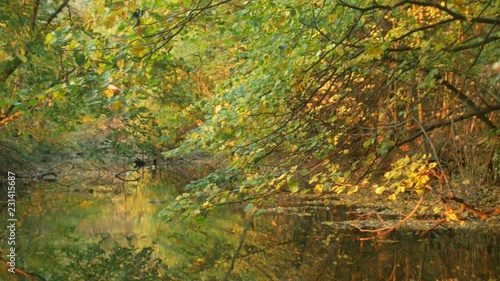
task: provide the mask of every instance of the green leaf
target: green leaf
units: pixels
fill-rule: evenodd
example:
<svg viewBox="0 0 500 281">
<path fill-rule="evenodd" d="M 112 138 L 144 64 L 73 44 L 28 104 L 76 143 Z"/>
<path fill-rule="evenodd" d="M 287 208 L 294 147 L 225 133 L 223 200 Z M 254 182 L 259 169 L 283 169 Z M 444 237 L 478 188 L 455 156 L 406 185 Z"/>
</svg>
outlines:
<svg viewBox="0 0 500 281">
<path fill-rule="evenodd" d="M 21 54 L 17 53 L 16 56 L 24 63 L 26 63 L 28 61 L 27 57 Z"/>
<path fill-rule="evenodd" d="M 299 183 L 296 181 L 292 181 L 288 182 L 288 188 L 291 193 L 296 193 L 299 189 Z"/>
<path fill-rule="evenodd" d="M 244 208 L 243 211 L 246 212 L 250 211 L 254 206 L 252 203 L 247 204 Z"/>
<path fill-rule="evenodd" d="M 374 140 L 375 139 L 369 139 L 363 142 L 363 148 L 365 148 L 365 149 L 369 147 L 369 146 L 373 144 Z"/>
<path fill-rule="evenodd" d="M 75 60 L 78 65 L 81 66 L 86 63 L 86 59 L 85 55 L 81 52 L 75 52 L 74 55 Z"/>
</svg>

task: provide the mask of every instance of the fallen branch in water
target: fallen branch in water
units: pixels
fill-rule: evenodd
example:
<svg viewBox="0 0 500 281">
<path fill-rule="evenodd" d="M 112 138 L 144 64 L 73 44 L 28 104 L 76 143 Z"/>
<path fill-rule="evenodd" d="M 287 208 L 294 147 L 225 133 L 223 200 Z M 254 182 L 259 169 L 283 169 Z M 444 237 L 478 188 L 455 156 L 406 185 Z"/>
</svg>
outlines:
<svg viewBox="0 0 500 281">
<path fill-rule="evenodd" d="M 466 203 L 464 199 L 455 196 L 453 192 L 450 192 L 450 196 L 443 196 L 441 199 L 445 204 L 447 199 L 448 200 L 456 202 L 460 204 L 461 208 L 457 213 L 464 211 L 462 210 L 466 210 L 470 212 L 484 220 L 492 216 L 500 214 L 500 208 L 494 208 L 490 210 L 486 211 L 481 211 L 477 209 Z"/>
<path fill-rule="evenodd" d="M 419 201 L 413 210 L 402 220 L 392 226 L 383 228 L 370 230 L 362 229 L 356 225 L 352 225 L 357 228 L 362 232 L 375 233 L 378 235 L 371 237 L 363 238 L 359 238 L 360 241 L 372 240 L 385 237 L 386 236 L 407 221 L 416 214 L 416 213 L 422 204 L 425 196 L 424 197 L 425 193 L 423 193 Z"/>
</svg>

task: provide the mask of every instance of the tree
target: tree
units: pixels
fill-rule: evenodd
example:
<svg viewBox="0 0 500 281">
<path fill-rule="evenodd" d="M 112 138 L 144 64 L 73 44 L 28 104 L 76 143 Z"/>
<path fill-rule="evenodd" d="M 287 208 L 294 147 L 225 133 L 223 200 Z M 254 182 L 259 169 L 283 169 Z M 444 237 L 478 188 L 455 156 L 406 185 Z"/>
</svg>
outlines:
<svg viewBox="0 0 500 281">
<path fill-rule="evenodd" d="M 438 4 L 422 1 L 379 1 L 367 4 L 361 1 L 275 1 L 271 2 L 253 1 L 235 12 L 234 24 L 221 27 L 221 33 L 229 38 L 241 38 L 243 47 L 234 54 L 238 61 L 232 75 L 206 107 L 207 118 L 201 127 L 194 131 L 183 149 L 205 148 L 212 151 L 228 151 L 228 167 L 208 178 L 193 184 L 191 188 L 219 194 L 208 198 L 210 204 L 225 202 L 228 198 L 253 199 L 262 207 L 266 201 L 258 200 L 280 192 L 325 194 L 370 189 L 394 201 L 402 192 L 425 193 L 453 200 L 454 196 L 447 193 L 458 189 L 461 182 L 472 183 L 480 180 L 497 181 L 498 161 L 498 74 L 488 71 L 497 59 L 492 55 L 498 48 L 497 5 L 493 0 L 466 4 L 456 1 Z M 453 165 L 462 165 L 459 174 Z M 474 152 L 462 150 L 475 148 Z"/>
</svg>

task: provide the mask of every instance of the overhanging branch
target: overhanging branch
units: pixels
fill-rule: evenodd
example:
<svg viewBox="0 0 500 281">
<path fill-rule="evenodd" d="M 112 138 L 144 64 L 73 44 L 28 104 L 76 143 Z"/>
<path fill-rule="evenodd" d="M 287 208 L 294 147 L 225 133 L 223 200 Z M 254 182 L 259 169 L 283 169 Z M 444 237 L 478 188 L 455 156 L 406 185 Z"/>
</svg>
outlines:
<svg viewBox="0 0 500 281">
<path fill-rule="evenodd" d="M 447 80 L 442 80 L 441 84 L 443 85 L 452 92 L 460 99 L 467 104 L 467 106 L 471 108 L 475 112 L 482 112 L 482 110 L 466 95 L 459 90 Z M 476 116 L 487 125 L 490 129 L 495 129 L 496 127 L 485 115 L 486 113 L 481 114 L 480 113 L 473 115 Z M 464 119 L 459 120 L 460 121 Z"/>
<path fill-rule="evenodd" d="M 495 111 L 500 110 L 500 103 L 499 105 L 491 106 L 487 108 L 472 112 L 465 114 L 450 120 L 448 120 L 428 126 L 424 126 L 424 130 L 417 133 L 409 138 L 399 142 L 394 145 L 394 148 L 410 142 L 416 139 L 424 134 L 424 132 L 427 133 L 439 128 L 446 126 L 474 117 L 479 117 Z"/>
</svg>

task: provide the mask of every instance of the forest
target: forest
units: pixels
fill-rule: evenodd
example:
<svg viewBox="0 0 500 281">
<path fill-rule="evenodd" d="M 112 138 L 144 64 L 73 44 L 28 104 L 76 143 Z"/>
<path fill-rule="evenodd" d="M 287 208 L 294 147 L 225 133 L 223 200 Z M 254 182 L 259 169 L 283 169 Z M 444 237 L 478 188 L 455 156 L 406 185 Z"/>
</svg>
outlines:
<svg viewBox="0 0 500 281">
<path fill-rule="evenodd" d="M 226 257 L 221 274 L 201 277 L 198 273 L 219 263 L 209 264 L 208 259 L 192 258 L 187 275 L 170 275 L 139 267 L 135 271 L 162 277 L 141 279 L 114 277 L 101 280 L 297 280 L 274 273 L 247 274 L 239 259 L 257 252 L 243 245 L 257 226 L 270 227 L 280 223 L 279 219 L 263 224 L 269 213 L 293 215 L 341 205 L 345 212 L 355 209 L 358 219 L 351 224 L 356 242 L 384 240 L 399 230 L 411 227 L 423 238 L 441 229 L 462 229 L 500 234 L 500 1 L 488 0 L 330 0 L 169 0 L 23 0 L 19 1 L 1 0 L 0 7 L 0 175 L 4 189 L 11 184 L 10 173 L 16 173 L 17 206 L 22 209 L 21 191 L 56 186 L 55 193 L 78 192 L 100 197 L 100 185 L 111 187 L 110 194 L 126 193 L 130 186 L 144 180 L 144 173 L 169 168 L 169 182 L 175 182 L 175 194 L 154 211 L 164 224 L 187 221 L 195 226 L 221 212 L 237 213 L 243 220 L 231 257 Z M 18 265 L 18 272 L 29 280 L 64 280 L 38 277 Z M 295 242 L 304 265 L 317 254 L 303 255 L 305 244 Z M 153 248 L 139 248 L 136 259 L 150 257 Z M 2 263 L 7 271 L 7 243 L 2 242 Z M 492 256 L 499 262 L 500 248 L 497 237 Z M 65 280 L 99 280 L 75 274 Z M 8 200 L 2 198 L 2 216 L 6 218 Z M 488 278 L 476 280 L 493 280 L 500 269 L 497 265 Z M 312 224 L 296 223 L 304 233 Z M 93 249 L 111 260 L 100 247 Z M 437 278 L 404 280 L 446 280 Z"/>
</svg>

